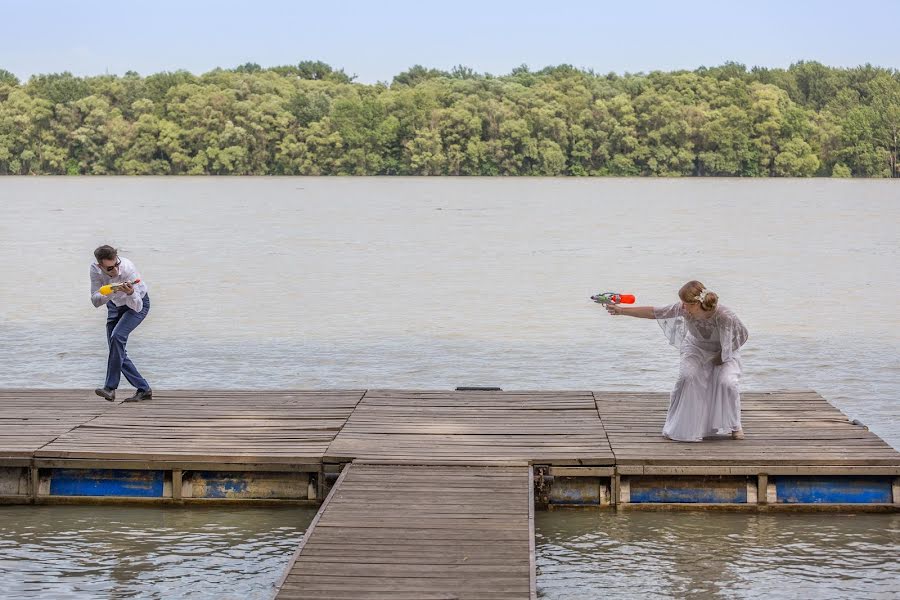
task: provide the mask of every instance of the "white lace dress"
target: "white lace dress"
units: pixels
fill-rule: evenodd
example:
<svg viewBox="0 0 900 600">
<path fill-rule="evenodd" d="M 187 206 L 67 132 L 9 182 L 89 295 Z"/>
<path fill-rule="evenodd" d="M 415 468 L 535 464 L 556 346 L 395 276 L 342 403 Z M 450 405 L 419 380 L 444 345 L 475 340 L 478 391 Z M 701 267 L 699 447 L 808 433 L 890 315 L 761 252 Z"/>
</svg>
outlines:
<svg viewBox="0 0 900 600">
<path fill-rule="evenodd" d="M 705 437 L 718 434 L 726 434 L 741 429 L 739 380 L 742 370 L 740 349 L 748 337 L 747 329 L 733 312 L 724 306 L 718 306 L 713 315 L 705 319 L 690 318 L 680 302 L 669 306 L 654 308 L 654 314 L 669 342 L 681 351 L 679 378 L 672 393 L 663 435 L 678 441 L 700 441 Z M 723 365 L 715 365 L 714 360 L 721 355 Z"/>
</svg>

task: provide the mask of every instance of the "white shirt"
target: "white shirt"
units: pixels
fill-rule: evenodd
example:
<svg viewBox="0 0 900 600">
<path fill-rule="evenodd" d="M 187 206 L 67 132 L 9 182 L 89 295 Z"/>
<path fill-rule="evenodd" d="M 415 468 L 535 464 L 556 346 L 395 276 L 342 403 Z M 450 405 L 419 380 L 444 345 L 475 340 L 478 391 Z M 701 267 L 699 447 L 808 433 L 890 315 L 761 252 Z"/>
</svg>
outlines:
<svg viewBox="0 0 900 600">
<path fill-rule="evenodd" d="M 90 269 L 91 293 L 91 301 L 94 306 L 98 307 L 111 301 L 117 306 L 126 305 L 137 313 L 143 309 L 143 297 L 148 293 L 148 288 L 135 266 L 129 259 L 119 256 L 120 263 L 116 277 L 111 276 L 101 267 L 96 263 L 92 263 Z M 129 295 L 123 291 L 116 291 L 109 295 L 100 294 L 99 290 L 103 285 L 133 281 L 141 278 L 141 282 L 135 285 L 133 294 Z"/>
</svg>

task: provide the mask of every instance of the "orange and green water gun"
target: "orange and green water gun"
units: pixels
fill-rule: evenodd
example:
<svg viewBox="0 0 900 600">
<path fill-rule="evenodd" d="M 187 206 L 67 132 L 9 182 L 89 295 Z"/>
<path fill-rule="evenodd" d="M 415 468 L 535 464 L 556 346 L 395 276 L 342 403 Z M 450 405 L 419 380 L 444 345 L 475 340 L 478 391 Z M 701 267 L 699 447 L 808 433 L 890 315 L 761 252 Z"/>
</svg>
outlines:
<svg viewBox="0 0 900 600">
<path fill-rule="evenodd" d="M 130 281 L 114 283 L 105 285 L 99 288 L 99 292 L 103 295 L 110 295 L 115 292 L 123 290 L 126 285 L 131 285 L 133 286 L 140 283 L 141 279 L 135 279 L 134 281 Z"/>
<path fill-rule="evenodd" d="M 627 304 L 634 304 L 636 299 L 634 295 L 615 292 L 602 292 L 591 296 L 591 300 L 598 303 L 606 305 L 607 304 L 618 304 L 622 303 Z"/>
</svg>

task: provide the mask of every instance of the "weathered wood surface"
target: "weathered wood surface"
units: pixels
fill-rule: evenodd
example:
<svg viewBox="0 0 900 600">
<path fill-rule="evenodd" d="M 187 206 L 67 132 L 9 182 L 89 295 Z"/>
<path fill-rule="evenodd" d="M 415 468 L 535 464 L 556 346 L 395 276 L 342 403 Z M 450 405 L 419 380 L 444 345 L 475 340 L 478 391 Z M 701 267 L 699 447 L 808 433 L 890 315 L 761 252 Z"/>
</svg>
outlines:
<svg viewBox="0 0 900 600">
<path fill-rule="evenodd" d="M 613 456 L 591 392 L 553 391 L 519 392 L 472 392 L 369 390 L 326 452 L 326 460 L 340 461 L 356 458 L 399 462 L 444 461 L 468 464 L 519 461 L 556 465 L 571 464 L 612 465 Z"/>
<path fill-rule="evenodd" d="M 532 538 L 533 511 L 530 467 L 385 466 L 353 463 L 346 468 L 308 531 L 280 583 L 278 600 L 310 598 L 321 599 L 379 598 L 386 599 L 535 599 Z"/>
<path fill-rule="evenodd" d="M 12 461 L 40 460 L 135 461 L 159 464 L 244 464 L 258 468 L 353 460 L 405 464 L 517 465 L 526 463 L 565 466 L 672 467 L 721 469 L 752 466 L 755 473 L 769 467 L 812 469 L 817 467 L 871 469 L 900 467 L 900 453 L 862 426 L 856 425 L 815 392 L 744 393 L 742 414 L 747 438 L 739 442 L 726 437 L 692 444 L 668 441 L 660 434 L 669 400 L 666 393 L 573 392 L 325 391 L 157 391 L 153 400 L 139 403 L 108 403 L 87 390 L 0 390 L 0 457 Z"/>
<path fill-rule="evenodd" d="M 186 391 L 155 392 L 152 400 L 135 403 L 122 403 L 100 416 L 63 435 L 34 453 L 39 458 L 119 459 L 213 461 L 235 463 L 278 463 L 319 460 L 362 396 L 363 391 L 225 391 L 191 390 Z M 84 403 L 97 404 L 85 398 Z"/>
<path fill-rule="evenodd" d="M 732 440 L 729 435 L 707 439 L 700 443 L 674 442 L 661 437 L 670 395 L 662 393 L 595 392 L 597 406 L 618 465 L 754 465 L 763 466 L 798 465 L 861 466 L 900 465 L 900 453 L 863 426 L 853 424 L 847 417 L 818 394 L 813 391 L 742 393 L 742 423 L 745 434 L 745 440 Z"/>
<path fill-rule="evenodd" d="M 66 390 L 0 389 L 0 457 L 20 457 L 31 458 L 36 451 L 61 435 L 83 424 L 112 409 L 114 405 L 85 390 Z"/>
</svg>

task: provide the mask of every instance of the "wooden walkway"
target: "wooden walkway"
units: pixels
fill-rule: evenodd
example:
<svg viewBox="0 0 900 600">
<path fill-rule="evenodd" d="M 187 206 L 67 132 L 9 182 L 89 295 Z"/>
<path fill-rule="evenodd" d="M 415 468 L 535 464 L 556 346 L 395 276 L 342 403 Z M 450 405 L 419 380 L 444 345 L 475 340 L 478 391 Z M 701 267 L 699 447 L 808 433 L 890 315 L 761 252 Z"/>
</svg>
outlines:
<svg viewBox="0 0 900 600">
<path fill-rule="evenodd" d="M 864 426 L 852 423 L 846 416 L 815 392 L 742 393 L 742 422 L 746 438 L 737 442 L 728 436 L 707 439 L 700 443 L 678 443 L 667 440 L 661 436 L 668 404 L 668 394 L 648 393 L 595 392 L 596 404 L 618 465 L 679 466 L 705 466 L 750 465 L 770 467 L 807 466 L 857 467 L 900 464 L 898 452 Z"/>
<path fill-rule="evenodd" d="M 369 390 L 326 452 L 326 461 L 345 462 L 354 458 L 387 461 L 397 464 L 413 462 L 477 464 L 513 461 L 560 465 L 614 465 L 614 457 L 590 392 L 473 392 Z"/>
<path fill-rule="evenodd" d="M 734 473 L 753 466 L 748 472 L 844 472 L 889 474 L 900 465 L 900 453 L 863 426 L 854 423 L 815 392 L 743 393 L 743 420 L 747 439 L 738 442 L 725 437 L 694 444 L 670 442 L 660 435 L 669 397 L 663 393 L 548 391 L 524 392 L 466 392 L 382 390 L 356 391 L 158 391 L 151 402 L 110 404 L 86 390 L 0 390 L 0 466 L 16 466 L 97 468 L 123 466 L 195 469 L 225 465 L 246 470 L 277 470 L 287 465 L 309 472 L 339 471 L 341 465 L 356 459 L 396 463 L 475 464 L 525 463 L 541 466 L 607 468 L 626 474 L 678 472 Z"/>
<path fill-rule="evenodd" d="M 815 392 L 743 393 L 743 420 L 747 439 L 738 441 L 725 437 L 693 444 L 668 441 L 660 435 L 669 395 L 654 393 L 551 391 L 523 392 L 465 392 L 381 390 L 357 391 L 158 391 L 151 401 L 139 403 L 108 403 L 86 390 L 0 390 L 0 465 L 69 466 L 97 468 L 141 464 L 137 468 L 215 468 L 216 464 L 275 470 L 285 465 L 303 465 L 306 471 L 339 470 L 341 465 L 356 459 L 404 464 L 531 464 L 539 466 L 607 468 L 630 474 L 686 470 L 728 473 L 731 468 L 765 467 L 770 473 L 791 468 L 865 473 L 866 467 L 888 474 L 900 465 L 900 453 L 860 424 L 855 424 Z"/>
<path fill-rule="evenodd" d="M 712 439 L 695 444 L 671 442 L 661 436 L 669 394 L 576 391 L 476 392 L 380 390 L 358 391 L 159 391 L 150 402 L 108 403 L 87 390 L 0 390 L 0 503 L 100 502 L 143 501 L 163 503 L 257 501 L 316 503 L 324 497 L 330 481 L 338 478 L 280 584 L 279 598 L 382 598 L 389 599 L 534 598 L 533 511 L 536 497 L 541 505 L 617 506 L 623 508 L 702 506 L 746 510 L 833 508 L 900 511 L 900 454 L 862 425 L 854 423 L 815 392 L 743 393 L 744 440 Z"/>
<path fill-rule="evenodd" d="M 382 599 L 386 600 L 515 599 L 536 598 L 534 556 L 532 478 L 529 467 L 388 466 L 354 463 L 346 468 L 315 518 L 278 586 L 277 599 Z"/>
<path fill-rule="evenodd" d="M 67 432 L 95 418 L 113 407 L 109 402 L 84 401 L 84 391 L 74 392 L 70 390 L 32 390 L 0 389 L 0 457 L 32 459 L 35 451 L 43 447 Z"/>
<path fill-rule="evenodd" d="M 68 392 L 68 406 L 105 409 L 101 415 L 63 432 L 32 449 L 35 457 L 46 458 L 163 461 L 191 461 L 268 464 L 305 462 L 320 463 L 322 456 L 363 395 L 361 391 L 191 391 L 155 392 L 151 402 L 110 404 L 98 398 Z M 31 392 L 33 403 L 43 402 L 44 392 Z M 60 399 L 65 397 L 65 392 L 59 392 Z"/>
</svg>

